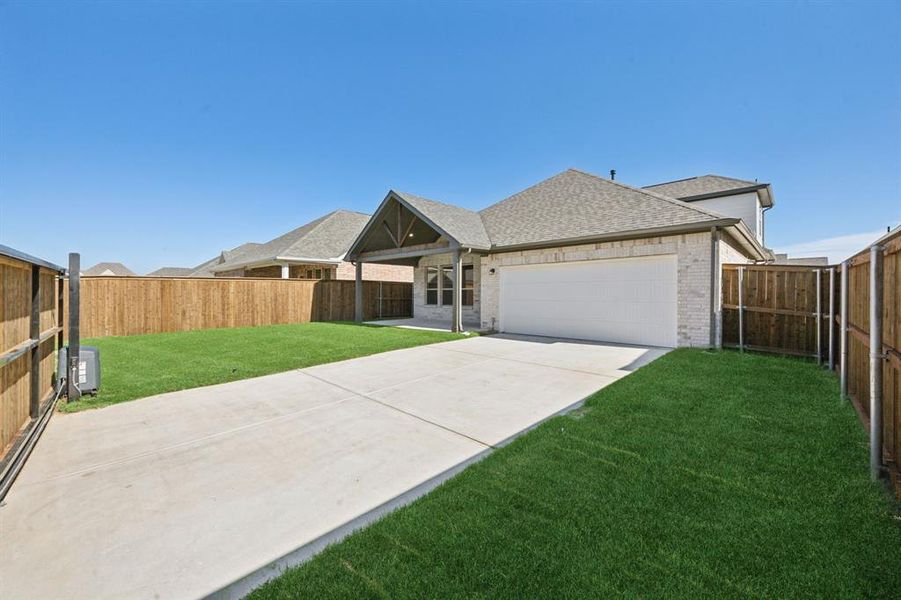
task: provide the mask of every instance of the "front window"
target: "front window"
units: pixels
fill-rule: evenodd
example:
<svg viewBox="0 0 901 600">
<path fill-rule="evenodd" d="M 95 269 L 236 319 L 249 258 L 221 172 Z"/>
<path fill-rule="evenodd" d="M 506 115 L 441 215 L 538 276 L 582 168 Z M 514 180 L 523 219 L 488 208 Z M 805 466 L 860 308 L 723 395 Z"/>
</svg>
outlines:
<svg viewBox="0 0 901 600">
<path fill-rule="evenodd" d="M 439 297 L 441 306 L 453 306 L 453 266 L 442 266 L 440 267 L 426 267 L 426 305 L 439 305 Z M 471 307 L 474 303 L 474 265 L 464 265 L 462 269 L 462 305 Z"/>
<path fill-rule="evenodd" d="M 437 305 L 438 303 L 439 286 L 438 269 L 435 267 L 428 267 L 426 271 L 426 305 Z"/>
<path fill-rule="evenodd" d="M 443 305 L 451 306 L 453 302 L 453 267 L 445 266 L 441 268 L 441 282 L 442 304 Z"/>
<path fill-rule="evenodd" d="M 464 265 L 463 268 L 462 291 L 462 304 L 465 306 L 472 306 L 474 299 L 474 269 L 473 265 Z"/>
</svg>

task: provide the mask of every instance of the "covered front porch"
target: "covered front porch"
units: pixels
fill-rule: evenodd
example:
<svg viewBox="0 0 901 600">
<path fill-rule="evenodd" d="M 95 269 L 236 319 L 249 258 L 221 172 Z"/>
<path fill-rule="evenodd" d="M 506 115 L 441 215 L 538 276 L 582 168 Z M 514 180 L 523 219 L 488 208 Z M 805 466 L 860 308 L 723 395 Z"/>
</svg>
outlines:
<svg viewBox="0 0 901 600">
<path fill-rule="evenodd" d="M 391 190 L 347 253 L 346 259 L 355 264 L 355 317 L 357 322 L 363 322 L 363 294 L 362 275 L 364 262 L 414 266 L 413 318 L 396 322 L 395 326 L 447 330 L 454 332 L 477 331 L 480 327 L 478 307 L 478 285 L 479 257 L 491 248 L 478 213 Z M 386 325 L 385 320 L 373 324 Z"/>
</svg>

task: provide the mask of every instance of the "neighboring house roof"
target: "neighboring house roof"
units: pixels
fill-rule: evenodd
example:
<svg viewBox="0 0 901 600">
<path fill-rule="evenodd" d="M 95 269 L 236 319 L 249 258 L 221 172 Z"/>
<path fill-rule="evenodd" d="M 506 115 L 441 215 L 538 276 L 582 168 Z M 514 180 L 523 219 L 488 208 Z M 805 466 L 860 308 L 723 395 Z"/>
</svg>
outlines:
<svg viewBox="0 0 901 600">
<path fill-rule="evenodd" d="M 441 233 L 458 241 L 462 246 L 478 249 L 490 249 L 491 241 L 479 213 L 460 207 L 420 197 L 409 193 L 393 191 L 395 195 L 399 197 L 431 224 L 439 229 Z"/>
<path fill-rule="evenodd" d="M 136 274 L 121 263 L 117 262 L 100 262 L 81 272 L 83 275 L 92 276 L 136 276 Z"/>
<path fill-rule="evenodd" d="M 485 209 L 480 214 L 493 244 L 497 248 L 596 236 L 649 229 L 667 228 L 699 223 L 722 221 L 726 217 L 651 191 L 636 188 L 573 169 L 569 169 Z"/>
<path fill-rule="evenodd" d="M 205 267 L 210 271 L 219 272 L 239 268 L 248 265 L 295 260 L 300 261 L 340 262 L 351 244 L 369 220 L 371 216 L 361 213 L 344 210 L 337 210 L 263 244 L 246 244 L 222 254 L 222 262 Z"/>
<path fill-rule="evenodd" d="M 163 267 L 147 274 L 148 277 L 179 277 L 190 276 L 194 270 L 193 268 L 173 267 Z"/>
<path fill-rule="evenodd" d="M 789 257 L 788 254 L 775 254 L 775 260 L 773 264 L 780 265 L 807 266 L 829 266 L 829 261 L 828 257 Z"/>
<path fill-rule="evenodd" d="M 189 276 L 194 277 L 214 277 L 213 268 L 229 259 L 234 259 L 248 252 L 261 244 L 249 242 L 228 250 L 224 250 L 214 257 L 192 268 L 189 268 Z"/>
<path fill-rule="evenodd" d="M 674 181 L 646 186 L 642 189 L 654 191 L 683 201 L 690 201 L 727 195 L 757 191 L 761 192 L 761 201 L 764 206 L 771 206 L 773 202 L 770 184 L 727 177 L 718 175 L 708 174 Z"/>
</svg>

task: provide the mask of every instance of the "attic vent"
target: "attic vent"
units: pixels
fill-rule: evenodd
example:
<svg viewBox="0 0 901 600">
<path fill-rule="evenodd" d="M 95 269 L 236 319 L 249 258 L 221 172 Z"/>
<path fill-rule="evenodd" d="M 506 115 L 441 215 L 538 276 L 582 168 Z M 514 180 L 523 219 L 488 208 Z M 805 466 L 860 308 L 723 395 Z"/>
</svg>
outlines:
<svg viewBox="0 0 901 600">
<path fill-rule="evenodd" d="M 615 169 L 611 169 L 610 172 L 610 179 L 615 181 L 616 171 Z"/>
</svg>

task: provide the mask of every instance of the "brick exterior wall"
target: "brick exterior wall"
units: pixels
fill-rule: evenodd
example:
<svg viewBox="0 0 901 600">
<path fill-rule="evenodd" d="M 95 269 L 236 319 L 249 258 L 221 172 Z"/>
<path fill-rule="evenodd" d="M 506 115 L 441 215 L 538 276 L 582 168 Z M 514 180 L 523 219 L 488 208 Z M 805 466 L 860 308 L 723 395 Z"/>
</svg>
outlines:
<svg viewBox="0 0 901 600">
<path fill-rule="evenodd" d="M 447 253 L 422 257 L 414 271 L 413 292 L 413 311 L 414 317 L 451 323 L 451 306 L 426 305 L 426 267 L 452 266 L 452 253 Z M 463 259 L 463 265 L 473 264 L 474 270 L 473 274 L 474 280 L 473 297 L 473 306 L 462 306 L 462 317 L 464 324 L 479 327 L 480 319 L 481 292 L 480 285 L 482 278 L 480 262 L 481 256 L 473 254 L 464 254 Z"/>
<path fill-rule="evenodd" d="M 413 282 L 413 267 L 409 266 L 380 264 L 381 263 L 363 263 L 363 280 L 407 282 Z M 302 278 L 308 269 L 323 269 L 322 279 L 334 279 L 355 280 L 355 266 L 349 262 L 341 262 L 337 267 L 326 265 L 290 265 L 289 270 L 289 278 Z M 244 277 L 281 278 L 281 267 L 277 265 L 246 269 L 237 269 L 225 272 L 215 273 L 216 277 Z"/>
<path fill-rule="evenodd" d="M 261 267 L 250 269 L 244 269 L 243 277 L 252 278 L 281 278 L 281 267 L 277 265 L 271 266 Z"/>
<path fill-rule="evenodd" d="M 363 263 L 363 280 L 410 282 L 414 282 L 414 268 L 410 266 L 383 264 L 381 263 Z M 352 263 L 345 261 L 338 264 L 336 275 L 336 279 L 349 280 L 355 280 L 355 268 Z"/>
<path fill-rule="evenodd" d="M 710 345 L 710 280 L 711 238 L 709 232 L 697 233 L 580 245 L 491 254 L 481 258 L 480 314 L 482 330 L 496 329 L 499 323 L 499 269 L 508 266 L 673 254 L 677 256 L 677 337 L 679 346 L 697 346 L 706 347 Z M 493 267 L 496 271 L 494 275 L 488 273 Z M 414 298 L 418 287 L 414 285 Z"/>
<path fill-rule="evenodd" d="M 244 277 L 244 269 L 236 269 L 234 270 L 214 273 L 214 277 Z"/>
</svg>

